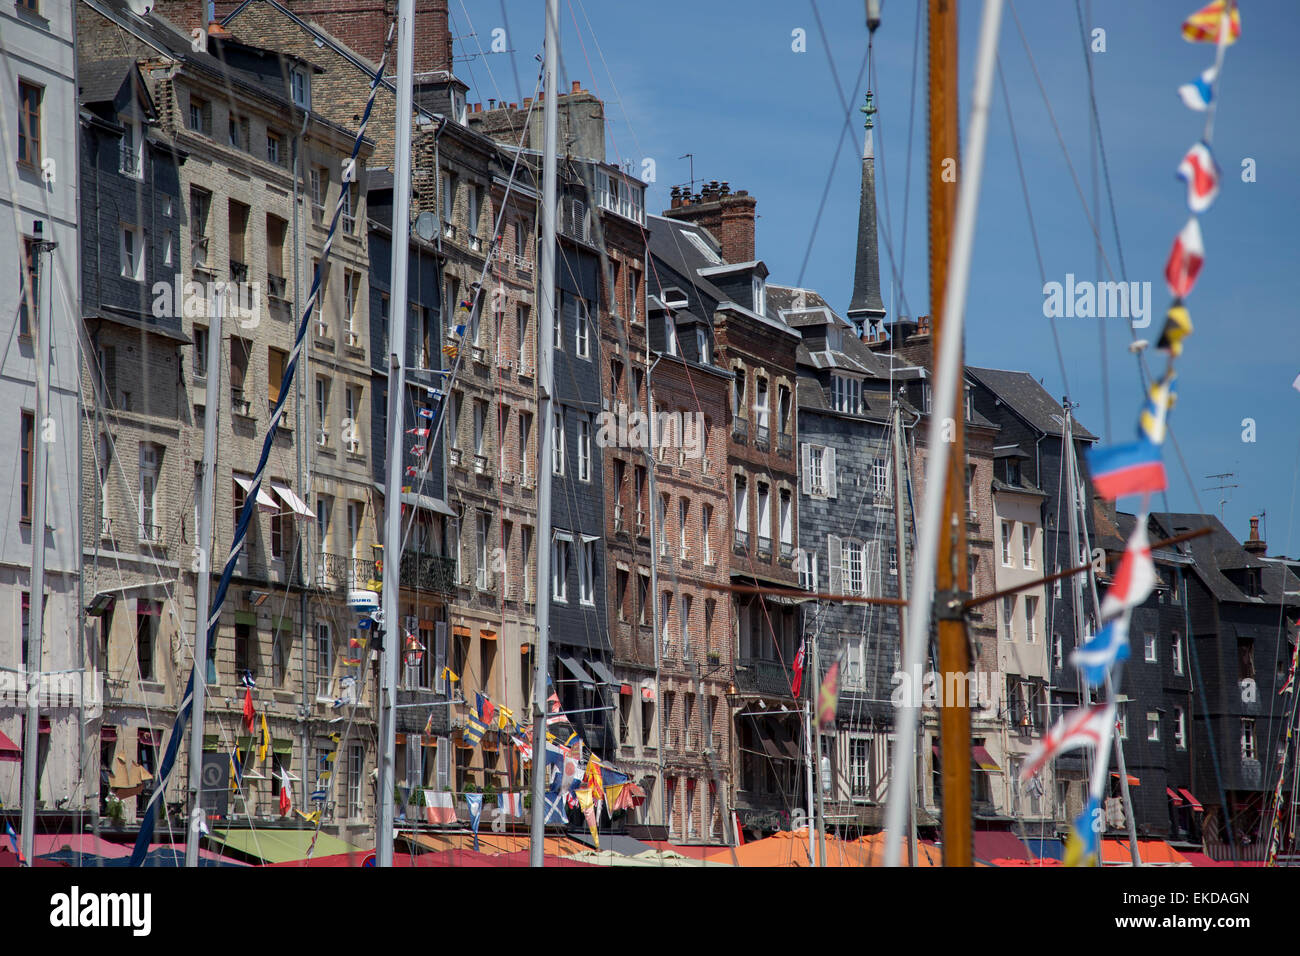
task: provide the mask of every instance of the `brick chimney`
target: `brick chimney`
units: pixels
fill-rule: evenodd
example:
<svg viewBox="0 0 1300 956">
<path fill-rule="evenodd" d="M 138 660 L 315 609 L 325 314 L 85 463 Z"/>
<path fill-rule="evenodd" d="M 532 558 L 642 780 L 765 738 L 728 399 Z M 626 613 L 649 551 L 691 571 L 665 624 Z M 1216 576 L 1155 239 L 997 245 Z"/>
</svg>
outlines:
<svg viewBox="0 0 1300 956">
<path fill-rule="evenodd" d="M 1253 515 L 1250 519 L 1250 534 L 1248 539 L 1243 546 L 1246 551 L 1255 556 L 1263 556 L 1266 552 L 1266 542 L 1259 537 L 1259 518 Z"/>
<path fill-rule="evenodd" d="M 692 198 L 687 189 L 674 186 L 671 208 L 663 212 L 664 216 L 707 228 L 718 240 L 723 258 L 730 263 L 749 262 L 755 260 L 755 240 L 756 200 L 744 190 L 731 191 L 728 183 L 715 180 L 701 186 L 701 191 Z"/>
</svg>

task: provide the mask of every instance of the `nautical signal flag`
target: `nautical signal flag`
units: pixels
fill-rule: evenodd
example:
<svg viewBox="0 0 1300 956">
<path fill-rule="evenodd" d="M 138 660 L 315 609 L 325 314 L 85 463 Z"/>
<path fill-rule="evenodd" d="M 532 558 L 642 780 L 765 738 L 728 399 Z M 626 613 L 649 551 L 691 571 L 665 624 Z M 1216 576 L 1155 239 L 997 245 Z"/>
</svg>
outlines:
<svg viewBox="0 0 1300 956">
<path fill-rule="evenodd" d="M 426 446 L 422 445 L 417 445 L 410 448 L 410 453 L 418 457 L 422 457 L 426 451 Z"/>
<path fill-rule="evenodd" d="M 1132 443 L 1089 449 L 1087 456 L 1095 491 L 1107 500 L 1114 500 L 1125 495 L 1163 491 L 1167 486 L 1167 477 L 1160 453 L 1160 447 L 1144 439 Z"/>
<path fill-rule="evenodd" d="M 1061 754 L 1088 746 L 1095 746 L 1109 742 L 1109 732 L 1115 724 L 1116 703 L 1099 704 L 1078 708 L 1063 715 L 1026 757 L 1020 775 L 1022 783 L 1035 775 L 1048 761 Z"/>
<path fill-rule="evenodd" d="M 426 427 L 417 427 L 415 428 L 407 429 L 405 433 L 421 438 L 427 437 L 430 430 Z"/>
<path fill-rule="evenodd" d="M 487 729 L 486 725 L 475 715 L 469 715 L 466 719 L 465 726 L 462 731 L 463 740 L 472 747 L 478 745 Z"/>
<path fill-rule="evenodd" d="M 587 788 L 582 788 L 577 791 L 577 799 L 592 836 L 595 849 L 599 851 L 598 820 L 599 807 L 598 803 L 591 789 Z"/>
<path fill-rule="evenodd" d="M 229 789 L 232 794 L 237 792 L 242 782 L 242 756 L 237 743 L 229 756 L 230 763 L 229 778 Z"/>
<path fill-rule="evenodd" d="M 285 816 L 289 815 L 291 808 L 291 792 L 292 788 L 287 769 L 281 766 L 279 802 L 279 808 L 281 816 Z"/>
<path fill-rule="evenodd" d="M 1090 687 L 1098 687 L 1105 683 L 1105 677 L 1116 661 L 1129 659 L 1130 649 L 1128 639 L 1129 623 L 1127 615 L 1122 615 L 1104 626 L 1100 631 L 1071 653 L 1070 658 L 1072 664 L 1081 671 Z"/>
<path fill-rule="evenodd" d="M 409 465 L 405 467 L 405 472 L 406 476 L 410 477 L 414 477 L 418 476 L 419 471 L 418 467 Z"/>
<path fill-rule="evenodd" d="M 502 813 L 518 818 L 523 816 L 523 794 L 519 792 L 507 792 L 498 794 L 498 810 Z"/>
<path fill-rule="evenodd" d="M 1138 437 L 1157 445 L 1162 444 L 1166 435 L 1168 413 L 1176 401 L 1176 393 L 1174 388 L 1175 374 L 1171 368 L 1161 380 L 1152 384 L 1148 391 L 1148 397 L 1139 414 Z"/>
<path fill-rule="evenodd" d="M 1102 819 L 1099 797 L 1091 796 L 1085 805 L 1082 813 L 1075 819 L 1066 842 L 1063 864 L 1068 867 L 1097 866 L 1099 861 L 1100 841 L 1099 823 Z"/>
<path fill-rule="evenodd" d="M 1189 108 L 1196 111 L 1206 111 L 1213 97 L 1214 82 L 1217 74 L 1217 69 L 1212 66 L 1206 70 L 1195 80 L 1179 87 L 1178 92 L 1184 104 Z"/>
<path fill-rule="evenodd" d="M 1207 144 L 1202 141 L 1194 145 L 1184 157 L 1177 170 L 1177 176 L 1185 182 L 1187 187 L 1187 204 L 1189 211 L 1199 214 L 1205 212 L 1213 203 L 1219 192 L 1221 176 L 1221 171 L 1215 162 Z"/>
<path fill-rule="evenodd" d="M 468 806 L 471 828 L 473 833 L 474 847 L 475 852 L 479 851 L 478 833 L 483 801 L 483 794 L 474 792 L 464 794 Z"/>
<path fill-rule="evenodd" d="M 261 739 L 258 752 L 258 762 L 264 762 L 269 749 L 271 745 L 271 741 L 265 713 L 261 713 Z"/>
<path fill-rule="evenodd" d="M 839 659 L 837 659 L 830 667 L 820 687 L 818 702 L 818 717 L 820 725 L 823 729 L 833 726 L 838 700 Z"/>
<path fill-rule="evenodd" d="M 1175 238 L 1165 269 L 1165 278 L 1172 297 L 1184 300 L 1194 286 L 1203 265 L 1205 254 L 1202 237 L 1197 219 L 1193 215 Z"/>
<path fill-rule="evenodd" d="M 241 685 L 251 689 L 255 689 L 256 684 L 251 672 L 248 670 L 244 670 L 240 672 Z"/>
<path fill-rule="evenodd" d="M 792 696 L 799 698 L 802 683 L 803 673 L 805 665 L 805 653 L 806 637 L 801 643 L 793 662 Z"/>
<path fill-rule="evenodd" d="M 460 680 L 459 676 L 454 672 L 449 667 L 445 666 L 442 672 L 441 677 L 444 679 L 456 682 Z"/>
<path fill-rule="evenodd" d="M 1183 349 L 1182 340 L 1191 334 L 1194 330 L 1187 308 L 1179 302 L 1170 307 L 1166 315 L 1166 320 L 1160 337 L 1157 343 L 1157 348 L 1166 351 L 1173 357 L 1181 356 Z"/>
<path fill-rule="evenodd" d="M 12 849 L 20 864 L 26 864 L 20 849 L 18 835 L 15 831 L 11 822 L 6 821 L 6 830 Z"/>
<path fill-rule="evenodd" d="M 1102 619 L 1108 619 L 1141 604 L 1153 591 L 1157 578 L 1156 571 L 1152 558 L 1146 528 L 1146 514 L 1140 514 L 1127 543 L 1126 549 L 1111 586 L 1101 604 L 1100 612 Z"/>
<path fill-rule="evenodd" d="M 250 734 L 254 731 L 255 723 L 255 712 L 251 693 L 251 689 L 246 689 L 245 699 L 243 705 L 243 719 L 247 729 Z"/>
<path fill-rule="evenodd" d="M 1240 37 L 1241 31 L 1240 13 L 1234 0 L 1216 0 L 1189 16 L 1182 24 L 1182 36 L 1189 42 L 1233 44 Z M 1226 12 L 1229 26 L 1226 33 L 1222 31 Z"/>
</svg>

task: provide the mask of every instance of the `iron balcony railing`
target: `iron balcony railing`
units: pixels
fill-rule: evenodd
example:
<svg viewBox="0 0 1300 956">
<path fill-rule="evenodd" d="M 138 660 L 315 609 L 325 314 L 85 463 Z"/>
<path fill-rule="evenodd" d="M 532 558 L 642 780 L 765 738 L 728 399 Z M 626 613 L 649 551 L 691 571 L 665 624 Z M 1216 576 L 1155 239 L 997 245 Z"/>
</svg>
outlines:
<svg viewBox="0 0 1300 956">
<path fill-rule="evenodd" d="M 748 437 L 748 420 L 740 417 L 733 418 L 733 436 L 736 440 L 743 441 Z"/>
<path fill-rule="evenodd" d="M 792 437 L 789 433 L 783 432 L 778 432 L 777 437 L 777 453 L 781 456 L 787 456 L 791 454 L 792 450 Z"/>
<path fill-rule="evenodd" d="M 403 552 L 400 574 L 400 586 L 408 588 L 450 594 L 456 591 L 456 560 L 450 557 L 425 554 L 409 550 Z M 366 588 L 369 581 L 382 579 L 381 567 L 373 560 L 325 553 L 318 556 L 316 568 L 316 585 L 321 588 L 345 590 Z"/>
<path fill-rule="evenodd" d="M 738 691 L 745 693 L 790 697 L 793 678 L 793 668 L 780 662 L 757 659 L 741 658 L 735 662 L 735 683 Z"/>
</svg>

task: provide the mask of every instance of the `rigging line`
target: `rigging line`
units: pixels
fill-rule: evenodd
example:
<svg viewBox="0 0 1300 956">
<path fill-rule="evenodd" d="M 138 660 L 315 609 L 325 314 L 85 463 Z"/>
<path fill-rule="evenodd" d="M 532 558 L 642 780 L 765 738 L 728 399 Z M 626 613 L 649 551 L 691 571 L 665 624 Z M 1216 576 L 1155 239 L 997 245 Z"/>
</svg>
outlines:
<svg viewBox="0 0 1300 956">
<path fill-rule="evenodd" d="M 916 111 L 917 81 L 919 64 L 922 58 L 919 54 L 922 17 L 922 6 L 918 3 L 916 7 L 916 18 L 914 30 L 913 62 L 906 157 L 900 262 L 898 271 L 900 275 L 906 275 L 907 240 L 909 220 L 910 188 L 913 168 L 912 160 Z M 869 80 L 872 86 L 876 86 L 875 64 L 873 59 Z M 884 182 L 883 142 L 882 144 L 882 187 Z M 886 208 L 888 217 L 889 197 L 886 193 Z"/>
<path fill-rule="evenodd" d="M 1046 287 L 1047 279 L 1036 224 L 1033 214 L 1023 163 L 1014 124 L 1014 117 L 1005 80 L 1000 56 L 996 60 L 998 78 L 1004 104 L 1006 108 L 1013 150 L 1022 192 L 1025 202 L 1028 222 L 1041 281 Z M 1072 394 L 1061 345 L 1058 327 L 1054 316 L 1048 316 L 1052 337 L 1066 395 Z"/>
<path fill-rule="evenodd" d="M 510 62 L 518 97 L 518 102 L 523 102 L 522 91 L 522 85 L 520 81 L 517 59 L 516 53 L 512 50 L 510 54 Z M 500 0 L 500 13 L 507 37 L 511 36 L 511 30 L 505 0 Z"/>
<path fill-rule="evenodd" d="M 497 82 L 490 65 L 489 55 L 483 48 L 468 11 L 463 0 L 458 0 L 468 26 L 470 33 L 474 38 L 475 44 L 478 48 L 478 55 L 482 60 L 493 88 L 499 99 L 502 99 L 502 92 Z M 467 62 L 467 65 L 472 64 L 473 59 L 472 55 Z M 518 85 L 518 78 L 516 73 L 516 85 Z M 477 89 L 477 83 L 473 84 Z M 449 8 L 449 16 L 451 15 Z"/>
</svg>

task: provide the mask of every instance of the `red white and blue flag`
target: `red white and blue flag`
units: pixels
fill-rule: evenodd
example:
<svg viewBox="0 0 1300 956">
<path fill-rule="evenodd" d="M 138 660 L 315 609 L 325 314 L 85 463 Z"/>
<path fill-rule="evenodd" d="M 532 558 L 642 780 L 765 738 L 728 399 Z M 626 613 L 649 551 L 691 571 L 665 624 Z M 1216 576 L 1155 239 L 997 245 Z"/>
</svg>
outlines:
<svg viewBox="0 0 1300 956">
<path fill-rule="evenodd" d="M 805 663 L 805 651 L 806 639 L 801 643 L 798 651 L 794 659 L 793 666 L 792 696 L 798 698 L 800 694 Z"/>
<path fill-rule="evenodd" d="M 1165 277 L 1172 296 L 1177 299 L 1185 299 L 1194 286 L 1204 262 L 1205 253 L 1201 233 L 1197 219 L 1193 215 L 1176 237 L 1165 267 Z"/>
<path fill-rule="evenodd" d="M 1061 754 L 1087 746 L 1095 746 L 1109 739 L 1108 728 L 1113 728 L 1116 717 L 1116 704 L 1108 703 L 1079 708 L 1063 715 L 1026 758 L 1019 777 L 1022 782 L 1034 776 L 1048 761 Z"/>
<path fill-rule="evenodd" d="M 1139 605 L 1148 597 L 1154 588 L 1157 578 L 1146 530 L 1146 515 L 1139 516 L 1114 579 L 1101 605 L 1100 612 L 1103 619 L 1110 618 Z"/>
<path fill-rule="evenodd" d="M 422 407 L 419 410 L 419 414 L 421 418 L 431 420 L 434 418 L 434 413 L 432 408 Z"/>
<path fill-rule="evenodd" d="M 1129 623 L 1127 615 L 1122 615 L 1104 626 L 1100 631 L 1071 653 L 1070 659 L 1072 664 L 1081 671 L 1090 687 L 1098 687 L 1104 684 L 1106 675 L 1117 661 L 1129 659 L 1130 649 L 1128 639 Z"/>
<path fill-rule="evenodd" d="M 1088 450 L 1087 456 L 1095 491 L 1107 500 L 1114 500 L 1125 495 L 1163 491 L 1167 486 L 1167 477 L 1160 453 L 1160 447 L 1144 439 L 1135 442 Z"/>
<path fill-rule="evenodd" d="M 416 437 L 423 438 L 428 436 L 430 430 L 425 427 L 418 427 L 405 430 L 407 434 L 415 435 Z"/>
<path fill-rule="evenodd" d="M 1219 191 L 1221 172 L 1214 160 L 1207 144 L 1202 141 L 1194 145 L 1184 157 L 1177 170 L 1177 176 L 1187 184 L 1187 206 L 1192 213 L 1203 213 L 1211 206 Z"/>
<path fill-rule="evenodd" d="M 501 813 L 519 818 L 523 816 L 523 794 L 519 792 L 506 792 L 498 795 L 498 809 Z"/>
</svg>

